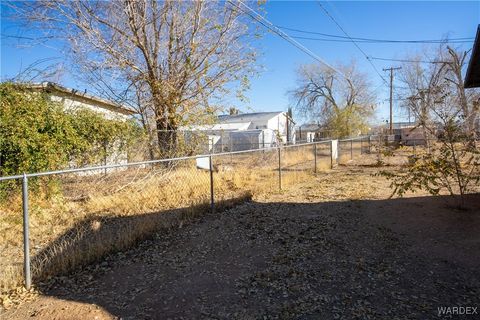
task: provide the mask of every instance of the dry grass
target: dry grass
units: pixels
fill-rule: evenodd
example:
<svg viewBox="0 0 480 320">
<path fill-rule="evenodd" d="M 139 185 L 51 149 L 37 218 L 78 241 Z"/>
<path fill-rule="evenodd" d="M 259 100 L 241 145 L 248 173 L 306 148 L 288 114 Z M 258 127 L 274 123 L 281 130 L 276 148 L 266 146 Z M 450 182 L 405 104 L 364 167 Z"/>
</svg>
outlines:
<svg viewBox="0 0 480 320">
<path fill-rule="evenodd" d="M 37 191 L 30 191 L 30 238 L 32 262 L 32 274 L 36 282 L 49 276 L 67 272 L 79 266 L 93 261 L 113 251 L 123 250 L 148 237 L 162 228 L 177 227 L 209 209 L 210 193 L 210 173 L 197 168 L 194 160 L 176 162 L 172 167 L 153 166 L 133 168 L 89 175 L 68 175 L 58 176 L 58 190 L 53 194 L 47 194 Z M 214 157 L 214 163 L 217 170 L 214 174 L 214 190 L 217 207 L 233 205 L 237 202 L 278 191 L 278 154 L 275 150 L 236 155 Z M 4 292 L 22 284 L 23 279 L 23 254 L 21 200 L 19 194 L 0 206 L 0 291 Z M 282 189 L 311 178 L 314 167 L 313 149 L 305 148 L 288 148 L 282 156 Z M 330 159 L 320 154 L 318 149 L 317 170 L 330 168 Z M 33 184 L 43 182 L 30 179 Z"/>
</svg>

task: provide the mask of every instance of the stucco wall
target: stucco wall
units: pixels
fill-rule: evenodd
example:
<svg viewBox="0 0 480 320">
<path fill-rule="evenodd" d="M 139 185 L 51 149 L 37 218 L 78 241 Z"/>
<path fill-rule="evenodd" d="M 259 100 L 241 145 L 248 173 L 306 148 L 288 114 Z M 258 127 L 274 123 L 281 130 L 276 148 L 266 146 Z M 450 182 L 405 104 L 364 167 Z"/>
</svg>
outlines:
<svg viewBox="0 0 480 320">
<path fill-rule="evenodd" d="M 50 95 L 50 99 L 55 102 L 62 104 L 66 110 L 74 110 L 80 108 L 87 109 L 92 111 L 97 112 L 103 115 L 108 119 L 126 120 L 130 117 L 127 115 L 121 114 L 117 112 L 100 107 L 100 106 L 89 103 L 86 101 L 82 101 L 78 99 L 57 93 Z"/>
</svg>

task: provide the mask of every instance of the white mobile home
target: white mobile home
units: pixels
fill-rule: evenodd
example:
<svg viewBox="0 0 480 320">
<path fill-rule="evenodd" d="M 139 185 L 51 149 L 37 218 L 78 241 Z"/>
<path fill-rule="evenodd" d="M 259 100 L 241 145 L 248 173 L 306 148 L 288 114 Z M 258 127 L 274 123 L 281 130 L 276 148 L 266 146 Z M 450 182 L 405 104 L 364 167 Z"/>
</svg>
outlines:
<svg viewBox="0 0 480 320">
<path fill-rule="evenodd" d="M 295 143 L 295 138 L 294 121 L 286 112 L 277 111 L 279 112 L 264 112 L 223 115 L 218 116 L 216 123 L 212 125 L 192 126 L 182 129 L 191 133 L 203 133 L 209 141 L 209 151 L 219 152 L 255 149 L 276 146 L 281 143 Z"/>
</svg>

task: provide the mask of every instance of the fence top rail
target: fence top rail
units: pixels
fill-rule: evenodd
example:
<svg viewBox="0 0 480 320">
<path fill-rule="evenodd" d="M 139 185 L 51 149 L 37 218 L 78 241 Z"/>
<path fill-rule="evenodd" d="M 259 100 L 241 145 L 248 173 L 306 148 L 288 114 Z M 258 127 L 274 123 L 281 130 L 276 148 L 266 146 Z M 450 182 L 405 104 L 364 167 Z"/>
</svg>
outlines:
<svg viewBox="0 0 480 320">
<path fill-rule="evenodd" d="M 250 153 L 262 151 L 266 151 L 278 148 L 279 147 L 267 147 L 263 148 L 220 153 L 214 153 L 191 156 L 179 157 L 173 158 L 152 160 L 122 164 L 118 164 L 95 166 L 60 170 L 48 171 L 33 173 L 27 173 L 16 175 L 0 177 L 0 182 L 3 181 L 27 178 L 63 174 L 76 173 L 89 171 L 111 169 L 125 167 L 132 167 L 151 164 L 163 163 L 175 161 L 190 160 L 207 157 L 212 157 L 229 155 Z M 321 141 L 283 146 L 282 148 L 298 147 L 310 145 L 328 143 L 333 140 L 325 140 Z M 363 137 L 341 140 L 342 141 L 355 140 Z"/>
<path fill-rule="evenodd" d="M 367 136 L 358 136 L 360 137 L 351 138 L 341 139 L 337 140 L 340 142 L 351 141 L 359 140 L 369 137 Z"/>
<path fill-rule="evenodd" d="M 295 144 L 287 145 L 281 147 L 283 148 L 299 147 L 312 145 L 319 144 L 324 144 L 329 143 L 333 140 L 323 140 L 321 141 L 317 141 L 305 143 Z"/>
</svg>

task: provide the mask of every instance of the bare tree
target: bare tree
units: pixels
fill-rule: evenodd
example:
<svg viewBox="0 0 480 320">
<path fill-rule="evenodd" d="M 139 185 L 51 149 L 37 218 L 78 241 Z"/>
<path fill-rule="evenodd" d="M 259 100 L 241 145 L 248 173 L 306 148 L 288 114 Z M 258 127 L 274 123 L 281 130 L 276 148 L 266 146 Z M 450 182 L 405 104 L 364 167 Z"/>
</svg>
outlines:
<svg viewBox="0 0 480 320">
<path fill-rule="evenodd" d="M 406 86 L 401 90 L 400 94 L 405 100 L 404 106 L 414 115 L 417 127 L 422 128 L 423 133 L 427 146 L 429 145 L 429 137 L 435 134 L 435 127 L 433 123 L 433 118 L 432 109 L 441 92 L 445 82 L 444 78 L 446 73 L 445 64 L 432 59 L 432 63 L 424 63 L 428 58 L 423 56 L 431 57 L 432 53 L 428 51 L 424 51 L 423 53 L 408 57 L 407 61 L 417 61 L 404 63 L 400 72 L 400 80 Z M 438 52 L 441 52 L 442 48 L 433 54 L 438 60 Z"/>
<path fill-rule="evenodd" d="M 63 68 L 63 63 L 59 62 L 60 57 L 53 57 L 49 58 L 45 58 L 39 59 L 30 64 L 25 67 L 21 67 L 17 74 L 10 78 L 4 79 L 5 81 L 21 83 L 30 83 L 40 81 L 57 81 L 61 78 L 64 71 Z"/>
<path fill-rule="evenodd" d="M 297 88 L 290 92 L 290 94 L 295 103 L 297 111 L 317 121 L 330 130 L 338 137 L 343 137 L 352 135 L 355 131 L 363 129 L 367 124 L 374 112 L 375 96 L 368 79 L 366 75 L 357 70 L 355 63 L 348 65 L 341 65 L 337 68 L 342 71 L 343 76 L 330 68 L 317 64 L 301 65 L 297 71 Z"/>
<path fill-rule="evenodd" d="M 436 137 L 435 141 L 428 145 L 428 151 L 410 158 L 408 163 L 398 172 L 381 172 L 390 179 L 394 192 L 402 196 L 405 192 L 423 189 L 434 195 L 438 195 L 445 190 L 455 197 L 459 196 L 459 207 L 466 207 L 465 195 L 470 192 L 475 191 L 480 181 L 480 152 L 476 146 L 475 139 L 475 121 L 478 117 L 478 106 L 474 103 L 479 99 L 478 91 L 474 90 L 467 92 L 464 87 L 462 73 L 468 52 L 460 52 L 452 48 L 441 45 L 434 54 L 423 53 L 427 56 L 404 59 L 417 62 L 404 64 L 402 71 L 402 79 L 408 88 L 404 92 L 408 102 L 407 106 L 416 116 L 418 123 L 424 130 L 425 138 Z"/>
<path fill-rule="evenodd" d="M 447 69 L 445 79 L 447 81 L 454 87 L 450 89 L 455 94 L 456 98 L 454 103 L 458 106 L 459 111 L 461 111 L 464 122 L 465 133 L 474 141 L 476 137 L 476 133 L 475 122 L 478 118 L 480 112 L 478 102 L 480 95 L 478 90 L 471 90 L 467 91 L 464 86 L 464 75 L 462 74 L 467 62 L 468 51 L 459 51 L 447 46 L 447 49 L 443 59 Z"/>
<path fill-rule="evenodd" d="M 68 53 L 78 72 L 94 85 L 118 97 L 128 97 L 134 102 L 140 95 L 144 116 L 147 110 L 152 113 L 159 147 L 164 156 L 176 147 L 176 132 L 179 127 L 193 121 L 198 122 L 203 118 L 213 116 L 212 100 L 220 99 L 232 89 L 230 83 L 246 84 L 249 76 L 255 71 L 254 64 L 256 57 L 255 50 L 247 40 L 254 36 L 240 11 L 227 3 L 208 1 L 178 1 L 134 0 L 116 1 L 90 0 L 51 0 L 45 1 L 13 3 L 18 17 L 25 21 L 29 27 L 41 28 L 47 36 L 66 40 Z"/>
<path fill-rule="evenodd" d="M 433 53 L 427 50 L 420 54 L 404 59 L 410 61 L 402 65 L 401 80 L 407 87 L 399 94 L 407 102 L 403 105 L 416 117 L 417 125 L 423 128 L 425 137 L 436 134 L 434 121 L 443 122 L 435 111 L 437 102 L 448 100 L 450 110 L 452 115 L 461 116 L 465 133 L 475 140 L 475 122 L 479 114 L 479 108 L 476 102 L 480 96 L 477 89 L 468 91 L 464 88 L 462 73 L 465 67 L 468 54 L 467 50 L 462 52 L 442 44 Z"/>
</svg>

